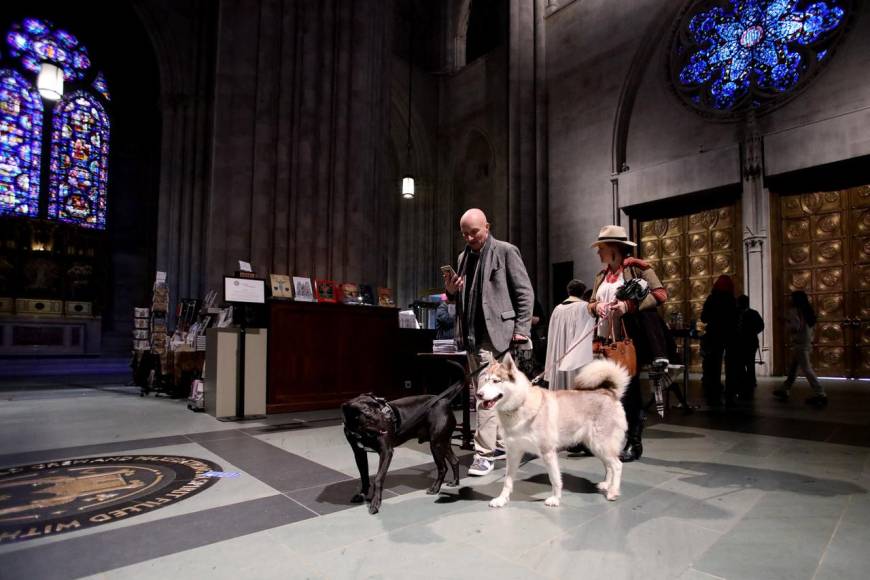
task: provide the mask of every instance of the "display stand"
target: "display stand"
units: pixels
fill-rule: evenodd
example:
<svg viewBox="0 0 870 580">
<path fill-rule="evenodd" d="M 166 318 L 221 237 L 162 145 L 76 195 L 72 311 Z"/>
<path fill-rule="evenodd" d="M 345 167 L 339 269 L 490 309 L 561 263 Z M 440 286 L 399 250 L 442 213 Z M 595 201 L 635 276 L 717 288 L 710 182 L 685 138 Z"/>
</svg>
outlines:
<svg viewBox="0 0 870 580">
<path fill-rule="evenodd" d="M 265 280 L 253 278 L 224 277 L 224 295 L 225 301 L 233 306 L 234 312 L 243 312 L 239 319 L 239 336 L 237 354 L 236 401 L 236 412 L 235 416 L 217 417 L 221 421 L 238 421 L 264 419 L 265 415 L 258 414 L 250 415 L 245 415 L 245 349 L 248 315 L 244 310 L 253 304 L 265 304 Z"/>
</svg>

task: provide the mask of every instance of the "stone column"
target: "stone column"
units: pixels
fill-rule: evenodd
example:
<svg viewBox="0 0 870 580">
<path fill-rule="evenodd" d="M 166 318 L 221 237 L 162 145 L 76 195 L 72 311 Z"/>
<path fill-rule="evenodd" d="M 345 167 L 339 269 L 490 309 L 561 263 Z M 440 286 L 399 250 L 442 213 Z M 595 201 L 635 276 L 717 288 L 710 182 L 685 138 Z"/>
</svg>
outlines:
<svg viewBox="0 0 870 580">
<path fill-rule="evenodd" d="M 519 247 L 533 283 L 545 307 L 549 284 L 549 258 L 547 228 L 546 179 L 545 170 L 546 164 L 545 61 L 544 28 L 545 0 L 512 0 L 510 8 L 508 74 L 508 222 L 509 240 Z"/>
<path fill-rule="evenodd" d="M 744 126 L 744 134 L 741 146 L 742 202 L 743 243 L 744 247 L 744 291 L 749 296 L 751 307 L 760 313 L 765 322 L 765 329 L 760 338 L 761 357 L 765 364 L 757 369 L 757 374 L 766 376 L 772 374 L 773 332 L 774 320 L 772 275 L 777 266 L 772 263 L 771 242 L 769 233 L 770 223 L 770 195 L 763 182 L 764 170 L 763 140 L 753 114 L 750 114 Z"/>
</svg>

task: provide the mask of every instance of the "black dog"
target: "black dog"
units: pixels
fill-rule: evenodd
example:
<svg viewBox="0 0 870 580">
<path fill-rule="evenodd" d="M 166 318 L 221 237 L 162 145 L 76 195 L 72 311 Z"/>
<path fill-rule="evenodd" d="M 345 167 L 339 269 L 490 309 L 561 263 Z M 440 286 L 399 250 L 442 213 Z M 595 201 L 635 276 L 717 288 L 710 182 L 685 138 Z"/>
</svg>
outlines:
<svg viewBox="0 0 870 580">
<path fill-rule="evenodd" d="M 429 441 L 432 454 L 438 470 L 437 478 L 426 493 L 435 494 L 439 492 L 447 472 L 447 462 L 451 464 L 454 480 L 448 485 L 459 486 L 459 463 L 451 447 L 451 436 L 456 424 L 449 400 L 444 398 L 435 402 L 421 418 L 417 412 L 436 396 L 432 395 L 410 396 L 388 402 L 371 394 L 364 394 L 344 403 L 342 407 L 345 434 L 353 450 L 355 459 L 361 478 L 361 490 L 350 500 L 355 503 L 370 501 L 369 511 L 372 515 L 378 512 L 381 504 L 384 482 L 393 454 L 394 448 L 413 438 L 417 438 L 419 442 Z M 380 459 L 378 470 L 374 480 L 374 486 L 370 486 L 368 463 L 366 455 L 367 450 L 378 452 Z M 409 420 L 416 424 L 403 429 L 403 423 Z"/>
</svg>

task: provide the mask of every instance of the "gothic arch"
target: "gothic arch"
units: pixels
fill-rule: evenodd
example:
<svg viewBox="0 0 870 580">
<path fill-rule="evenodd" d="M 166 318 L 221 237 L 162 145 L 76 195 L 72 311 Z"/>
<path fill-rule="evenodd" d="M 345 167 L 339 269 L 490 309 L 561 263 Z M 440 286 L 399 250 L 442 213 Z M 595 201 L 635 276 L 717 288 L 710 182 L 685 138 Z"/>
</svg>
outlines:
<svg viewBox="0 0 870 580">
<path fill-rule="evenodd" d="M 667 8 L 659 13 L 657 18 L 653 18 L 647 26 L 635 52 L 625 76 L 619 95 L 614 121 L 612 143 L 612 174 L 616 175 L 628 170 L 627 144 L 632 114 L 635 102 L 643 77 L 650 65 L 656 47 L 666 36 L 682 4 L 682 0 L 673 0 Z"/>
</svg>

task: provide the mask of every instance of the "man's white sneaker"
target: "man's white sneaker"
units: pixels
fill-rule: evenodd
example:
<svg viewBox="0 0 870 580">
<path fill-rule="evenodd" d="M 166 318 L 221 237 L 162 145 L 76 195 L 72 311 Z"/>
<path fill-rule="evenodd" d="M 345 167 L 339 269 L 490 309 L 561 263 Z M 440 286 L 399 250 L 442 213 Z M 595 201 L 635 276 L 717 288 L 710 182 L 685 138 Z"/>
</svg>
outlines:
<svg viewBox="0 0 870 580">
<path fill-rule="evenodd" d="M 477 455 L 469 469 L 468 474 L 471 476 L 483 476 L 492 472 L 494 467 L 493 462 Z"/>
</svg>

